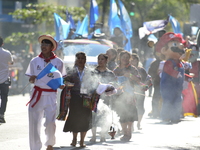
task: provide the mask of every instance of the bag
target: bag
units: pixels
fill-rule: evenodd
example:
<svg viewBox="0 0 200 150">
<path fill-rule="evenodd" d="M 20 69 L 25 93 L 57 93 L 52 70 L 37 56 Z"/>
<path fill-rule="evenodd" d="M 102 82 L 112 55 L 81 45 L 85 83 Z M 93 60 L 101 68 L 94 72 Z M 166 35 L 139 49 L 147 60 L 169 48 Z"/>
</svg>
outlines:
<svg viewBox="0 0 200 150">
<path fill-rule="evenodd" d="M 100 95 L 95 92 L 93 92 L 92 95 L 84 95 L 83 98 L 83 107 L 85 107 L 89 109 L 94 111 L 95 113 L 97 110 L 97 106 L 100 96 Z"/>
<path fill-rule="evenodd" d="M 84 95 L 83 98 L 83 107 L 84 107 L 88 108 L 92 110 L 92 101 L 91 103 L 92 97 L 88 95 Z"/>
</svg>

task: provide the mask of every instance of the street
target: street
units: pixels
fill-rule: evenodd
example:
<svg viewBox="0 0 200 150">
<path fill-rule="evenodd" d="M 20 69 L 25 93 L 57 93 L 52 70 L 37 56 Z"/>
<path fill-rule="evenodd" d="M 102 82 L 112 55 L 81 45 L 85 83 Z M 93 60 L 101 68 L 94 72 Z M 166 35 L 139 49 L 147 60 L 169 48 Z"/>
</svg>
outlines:
<svg viewBox="0 0 200 150">
<path fill-rule="evenodd" d="M 106 142 L 101 143 L 98 135 L 96 144 L 89 141 L 91 137 L 91 131 L 88 131 L 86 136 L 85 143 L 88 147 L 82 148 L 88 150 L 127 150 L 132 149 L 139 150 L 137 149 L 148 150 L 200 150 L 200 132 L 199 128 L 200 124 L 200 118 L 188 117 L 183 118 L 181 122 L 177 124 L 169 125 L 159 124 L 160 120 L 156 119 L 152 119 L 148 117 L 148 113 L 150 112 L 151 108 L 151 97 L 146 97 L 145 102 L 145 107 L 146 111 L 144 117 L 142 121 L 142 130 L 137 130 L 137 124 L 135 121 L 134 130 L 130 142 L 123 143 L 119 140 L 120 136 L 115 135 L 115 139 L 111 140 L 109 135 L 107 135 Z M 9 100 L 5 117 L 6 123 L 0 125 L 0 150 L 29 150 L 28 129 L 28 108 L 26 104 L 29 100 L 29 96 L 27 93 L 25 96 L 19 95 L 9 96 Z M 64 150 L 81 149 L 77 143 L 77 147 L 71 147 L 70 144 L 72 140 L 72 136 L 71 133 L 66 133 L 62 132 L 64 121 L 58 121 L 57 119 L 56 144 L 53 150 Z M 44 142 L 45 137 L 43 128 L 42 131 L 42 139 Z M 42 150 L 46 150 L 44 145 Z"/>
</svg>

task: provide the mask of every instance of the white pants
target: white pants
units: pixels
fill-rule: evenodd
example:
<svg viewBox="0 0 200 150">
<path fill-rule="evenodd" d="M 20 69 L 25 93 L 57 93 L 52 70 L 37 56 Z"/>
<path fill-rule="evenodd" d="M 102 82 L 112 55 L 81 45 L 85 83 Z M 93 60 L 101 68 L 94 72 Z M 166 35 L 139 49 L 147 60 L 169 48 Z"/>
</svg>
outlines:
<svg viewBox="0 0 200 150">
<path fill-rule="evenodd" d="M 46 141 L 45 145 L 47 146 L 49 145 L 53 146 L 55 143 L 55 134 L 56 126 L 55 122 L 56 118 L 56 107 L 57 109 L 56 102 L 56 92 L 48 92 L 48 95 L 41 95 L 41 97 L 40 99 L 34 107 L 32 107 L 30 106 L 34 103 L 37 96 L 37 94 L 34 98 L 29 105 L 29 136 L 30 150 L 39 150 L 42 148 L 42 144 L 40 134 L 42 121 L 43 117 L 45 118 L 45 122 L 44 125 L 45 129 Z"/>
</svg>

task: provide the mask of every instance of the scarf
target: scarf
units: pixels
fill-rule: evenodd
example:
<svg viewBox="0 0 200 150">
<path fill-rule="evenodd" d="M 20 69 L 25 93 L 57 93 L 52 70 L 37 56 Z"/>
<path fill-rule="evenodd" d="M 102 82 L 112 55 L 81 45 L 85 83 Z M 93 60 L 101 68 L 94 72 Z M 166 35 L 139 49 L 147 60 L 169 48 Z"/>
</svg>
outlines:
<svg viewBox="0 0 200 150">
<path fill-rule="evenodd" d="M 56 58 L 57 57 L 52 51 L 49 58 L 44 58 L 44 57 L 42 53 L 42 52 L 38 55 L 41 59 L 42 57 L 46 63 L 50 62 L 50 60 Z"/>
</svg>

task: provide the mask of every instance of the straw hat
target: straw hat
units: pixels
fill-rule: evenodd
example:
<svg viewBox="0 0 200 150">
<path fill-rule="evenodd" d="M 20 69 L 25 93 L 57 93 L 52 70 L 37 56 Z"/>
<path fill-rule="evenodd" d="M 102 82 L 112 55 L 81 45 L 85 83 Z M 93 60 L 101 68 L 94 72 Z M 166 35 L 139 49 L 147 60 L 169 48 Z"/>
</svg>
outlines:
<svg viewBox="0 0 200 150">
<path fill-rule="evenodd" d="M 53 50 L 51 51 L 55 51 L 57 48 L 57 43 L 51 35 L 41 35 L 38 39 L 39 43 L 40 43 L 44 40 L 46 39 L 47 40 L 51 41 L 53 45 Z"/>
</svg>

